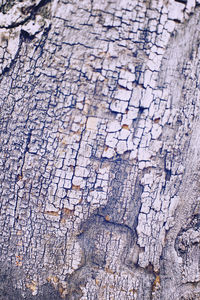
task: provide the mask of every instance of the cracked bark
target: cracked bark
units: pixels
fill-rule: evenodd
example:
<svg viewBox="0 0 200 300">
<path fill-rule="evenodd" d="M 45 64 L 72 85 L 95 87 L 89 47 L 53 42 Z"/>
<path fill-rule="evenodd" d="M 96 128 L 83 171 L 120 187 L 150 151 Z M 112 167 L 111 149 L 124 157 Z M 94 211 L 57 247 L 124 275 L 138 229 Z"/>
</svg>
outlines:
<svg viewBox="0 0 200 300">
<path fill-rule="evenodd" d="M 63 1 L 59 0 L 49 1 L 2 1 L 0 3 L 0 150 L 0 196 L 0 296 L 0 300 L 25 299 L 49 300 L 58 299 L 96 299 L 179 300 L 200 299 L 200 225 L 199 197 L 200 123 L 199 118 L 200 72 L 200 17 L 199 0 L 184 1 L 164 0 Z"/>
</svg>

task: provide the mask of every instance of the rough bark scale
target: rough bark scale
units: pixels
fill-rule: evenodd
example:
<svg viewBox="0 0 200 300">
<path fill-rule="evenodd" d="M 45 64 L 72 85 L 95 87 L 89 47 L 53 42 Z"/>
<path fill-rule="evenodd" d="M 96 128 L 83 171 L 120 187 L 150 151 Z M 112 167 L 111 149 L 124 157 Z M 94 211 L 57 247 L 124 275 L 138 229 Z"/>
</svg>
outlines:
<svg viewBox="0 0 200 300">
<path fill-rule="evenodd" d="M 0 108 L 1 185 L 0 220 L 1 235 L 0 258 L 0 300 L 23 299 L 97 299 L 178 300 L 200 299 L 200 218 L 199 203 L 200 123 L 199 119 L 200 67 L 200 1 L 124 0 L 43 1 L 39 0 L 9 1 L 2 0 L 0 18 Z"/>
</svg>

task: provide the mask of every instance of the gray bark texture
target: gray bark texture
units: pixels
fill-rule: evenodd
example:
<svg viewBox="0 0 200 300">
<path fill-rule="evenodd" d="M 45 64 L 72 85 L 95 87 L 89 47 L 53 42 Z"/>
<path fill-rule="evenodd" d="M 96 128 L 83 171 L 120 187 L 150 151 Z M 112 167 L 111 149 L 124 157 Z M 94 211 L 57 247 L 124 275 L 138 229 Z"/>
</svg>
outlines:
<svg viewBox="0 0 200 300">
<path fill-rule="evenodd" d="M 0 300 L 70 300 L 193 300 L 200 299 L 200 79 L 200 0 L 51 0 L 0 0 L 0 206 Z"/>
</svg>

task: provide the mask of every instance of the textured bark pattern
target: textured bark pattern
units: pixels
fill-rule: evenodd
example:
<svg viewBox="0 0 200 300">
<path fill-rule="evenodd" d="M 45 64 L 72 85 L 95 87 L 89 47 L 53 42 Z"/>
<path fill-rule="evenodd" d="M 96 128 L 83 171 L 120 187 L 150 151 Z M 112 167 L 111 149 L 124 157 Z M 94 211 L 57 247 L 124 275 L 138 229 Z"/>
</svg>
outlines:
<svg viewBox="0 0 200 300">
<path fill-rule="evenodd" d="M 0 146 L 1 150 L 0 163 L 1 198 L 0 205 L 0 296 L 0 300 L 23 299 L 85 299 L 190 300 L 200 299 L 200 212 L 199 208 L 200 142 L 199 98 L 200 94 L 200 1 L 168 0 L 91 0 L 73 1 L 60 0 L 48 1 L 34 0 L 10 1 L 0 0 L 0 29 Z"/>
</svg>

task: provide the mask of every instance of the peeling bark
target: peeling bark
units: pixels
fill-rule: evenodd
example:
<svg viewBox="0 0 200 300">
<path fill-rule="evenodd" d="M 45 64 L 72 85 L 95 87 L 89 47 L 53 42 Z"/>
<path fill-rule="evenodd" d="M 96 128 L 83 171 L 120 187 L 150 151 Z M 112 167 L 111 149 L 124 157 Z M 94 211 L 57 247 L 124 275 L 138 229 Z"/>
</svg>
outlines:
<svg viewBox="0 0 200 300">
<path fill-rule="evenodd" d="M 87 1 L 42 0 L 7 1 L 1 0 L 0 5 L 0 157 L 0 229 L 0 300 L 33 299 L 83 299 L 192 300 L 200 299 L 200 221 L 199 198 L 200 123 L 199 119 L 200 73 L 200 18 L 199 1 L 150 0 L 118 1 Z"/>
</svg>

